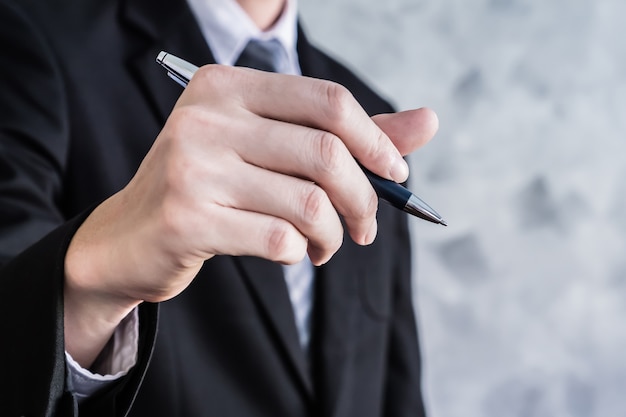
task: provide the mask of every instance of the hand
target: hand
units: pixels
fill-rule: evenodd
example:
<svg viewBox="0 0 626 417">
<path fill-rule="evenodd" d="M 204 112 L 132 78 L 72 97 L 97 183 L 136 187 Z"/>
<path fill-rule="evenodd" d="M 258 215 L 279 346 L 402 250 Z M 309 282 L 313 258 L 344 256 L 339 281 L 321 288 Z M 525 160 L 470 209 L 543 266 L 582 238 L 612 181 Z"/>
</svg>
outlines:
<svg viewBox="0 0 626 417">
<path fill-rule="evenodd" d="M 66 327 L 82 332 L 89 322 L 98 321 L 105 327 L 120 320 L 130 309 L 143 300 L 156 302 L 171 298 L 186 288 L 206 260 L 217 254 L 253 255 L 284 263 L 298 263 L 307 251 L 314 264 L 325 263 L 341 246 L 343 235 L 341 215 L 353 240 L 359 244 L 371 244 L 376 234 L 377 197 L 354 158 L 382 177 L 402 181 L 407 178 L 408 168 L 401 156 L 428 141 L 435 133 L 437 122 L 433 113 L 425 109 L 369 118 L 347 90 L 337 84 L 308 78 L 267 73 L 246 69 L 210 65 L 200 69 L 190 82 L 135 176 L 125 188 L 96 208 L 75 235 L 66 258 Z M 82 317 L 79 323 L 70 317 Z"/>
</svg>

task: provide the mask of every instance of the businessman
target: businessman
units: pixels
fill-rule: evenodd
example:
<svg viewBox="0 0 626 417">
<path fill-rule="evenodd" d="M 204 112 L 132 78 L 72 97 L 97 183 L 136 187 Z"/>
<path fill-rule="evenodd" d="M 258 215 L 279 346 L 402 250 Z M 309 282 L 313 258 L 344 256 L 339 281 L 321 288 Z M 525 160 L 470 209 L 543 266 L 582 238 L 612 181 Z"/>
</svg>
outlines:
<svg viewBox="0 0 626 417">
<path fill-rule="evenodd" d="M 298 23 L 295 0 L 149 0 L 46 0 L 0 0 L 0 80 L 0 253 L 4 265 L 0 273 L 1 354 L 6 363 L 0 379 L 0 409 L 3 415 L 178 416 L 423 416 L 419 348 L 411 300 L 409 239 L 405 215 L 379 202 L 354 158 L 380 176 L 401 182 L 409 175 L 403 156 L 427 142 L 435 134 L 437 119 L 427 108 L 394 114 L 391 107 L 345 68 L 310 44 Z M 167 78 L 154 59 L 163 49 L 203 66 L 184 90 Z M 264 69 L 235 68 L 234 64 Z"/>
</svg>

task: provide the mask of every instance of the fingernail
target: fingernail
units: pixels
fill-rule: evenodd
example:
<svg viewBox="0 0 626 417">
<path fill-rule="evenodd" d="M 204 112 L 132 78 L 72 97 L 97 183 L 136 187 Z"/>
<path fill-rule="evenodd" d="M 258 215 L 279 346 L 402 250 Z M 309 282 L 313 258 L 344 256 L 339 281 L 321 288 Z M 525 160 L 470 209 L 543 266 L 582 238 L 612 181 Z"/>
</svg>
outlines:
<svg viewBox="0 0 626 417">
<path fill-rule="evenodd" d="M 409 173 L 409 169 L 408 165 L 404 159 L 400 155 L 396 155 L 393 160 L 390 171 L 390 175 L 393 180 L 399 183 L 406 181 L 408 177 Z"/>
</svg>

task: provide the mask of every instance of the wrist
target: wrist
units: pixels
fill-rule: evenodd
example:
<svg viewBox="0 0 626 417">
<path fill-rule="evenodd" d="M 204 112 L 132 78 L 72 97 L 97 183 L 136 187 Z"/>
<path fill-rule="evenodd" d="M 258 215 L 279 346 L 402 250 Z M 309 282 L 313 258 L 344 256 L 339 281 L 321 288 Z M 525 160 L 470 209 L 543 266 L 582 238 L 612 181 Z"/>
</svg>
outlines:
<svg viewBox="0 0 626 417">
<path fill-rule="evenodd" d="M 91 238 L 94 234 L 84 229 L 83 224 L 72 240 L 65 257 L 64 304 L 65 350 L 82 366 L 88 369 L 107 343 L 119 324 L 141 301 L 113 291 L 109 288 L 111 280 L 107 276 L 113 269 L 107 256 L 107 252 L 98 247 L 97 243 Z"/>
</svg>

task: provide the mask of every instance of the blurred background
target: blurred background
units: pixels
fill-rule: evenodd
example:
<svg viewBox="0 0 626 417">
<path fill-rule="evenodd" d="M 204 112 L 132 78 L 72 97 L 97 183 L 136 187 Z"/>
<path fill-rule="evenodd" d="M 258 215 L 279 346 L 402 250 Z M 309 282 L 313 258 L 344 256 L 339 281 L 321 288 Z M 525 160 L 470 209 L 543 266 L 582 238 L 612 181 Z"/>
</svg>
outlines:
<svg viewBox="0 0 626 417">
<path fill-rule="evenodd" d="M 413 219 L 416 290 L 415 295 L 425 364 L 424 375 L 426 403 L 431 417 L 626 417 L 626 55 L 626 2 L 619 0 L 301 0 L 302 17 L 310 37 L 332 55 L 349 64 L 400 109 L 428 106 L 438 113 L 441 127 L 434 141 L 411 157 L 411 188 L 445 217 L 450 227 L 446 228 Z"/>
</svg>

